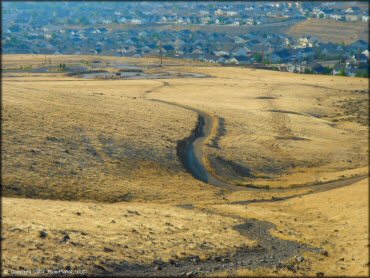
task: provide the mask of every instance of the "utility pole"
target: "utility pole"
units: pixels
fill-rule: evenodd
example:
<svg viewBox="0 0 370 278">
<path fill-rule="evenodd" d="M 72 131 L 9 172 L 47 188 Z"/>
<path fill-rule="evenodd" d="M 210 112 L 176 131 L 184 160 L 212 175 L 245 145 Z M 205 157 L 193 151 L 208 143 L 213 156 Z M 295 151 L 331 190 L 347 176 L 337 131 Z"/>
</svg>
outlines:
<svg viewBox="0 0 370 278">
<path fill-rule="evenodd" d="M 357 60 L 359 66 L 360 63 L 360 48 L 358 48 L 358 59 Z"/>
<path fill-rule="evenodd" d="M 270 56 L 269 63 L 271 66 L 272 62 L 272 49 L 270 49 Z"/>
<path fill-rule="evenodd" d="M 45 65 L 47 63 L 46 52 L 46 42 L 45 45 L 44 49 L 45 61 Z"/>
<path fill-rule="evenodd" d="M 159 45 L 159 50 L 160 60 L 160 64 L 162 67 L 162 61 L 163 63 L 162 58 L 163 60 L 162 55 L 163 57 L 162 48 L 162 43 L 160 40 Z"/>
</svg>

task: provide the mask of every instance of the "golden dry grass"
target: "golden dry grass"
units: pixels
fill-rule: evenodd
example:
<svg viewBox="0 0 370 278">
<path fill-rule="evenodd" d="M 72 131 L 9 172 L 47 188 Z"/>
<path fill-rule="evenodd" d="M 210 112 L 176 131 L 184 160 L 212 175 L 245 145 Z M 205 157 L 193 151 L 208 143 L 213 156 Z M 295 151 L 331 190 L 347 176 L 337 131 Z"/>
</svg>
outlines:
<svg viewBox="0 0 370 278">
<path fill-rule="evenodd" d="M 125 64 L 129 63 L 137 65 L 147 66 L 158 65 L 160 62 L 158 57 L 137 58 L 129 57 L 114 57 L 114 58 L 107 56 L 81 55 L 46 55 L 46 64 L 45 61 L 45 55 L 35 54 L 6 54 L 8 55 L 3 55 L 2 60 L 3 61 L 2 66 L 3 69 L 19 69 L 20 66 L 26 67 L 31 65 L 33 68 L 54 65 L 59 65 L 60 63 L 64 63 L 68 66 L 77 64 L 81 65 L 94 63 L 92 62 L 97 61 L 101 61 L 97 65 L 105 66 L 109 65 L 113 63 L 120 63 Z M 197 66 L 207 65 L 207 63 L 195 61 L 190 61 L 174 59 L 165 57 L 163 60 L 164 65 L 168 66 L 175 65 L 199 65 Z M 50 65 L 49 60 L 51 63 Z"/>
<path fill-rule="evenodd" d="M 340 43 L 350 44 L 360 39 L 367 39 L 368 31 L 368 24 L 365 22 L 338 22 L 334 20 L 326 19 L 327 20 L 319 19 L 308 19 L 293 26 L 287 33 L 294 36 L 299 37 L 310 35 L 310 36 L 314 36 L 325 42 Z"/>
<path fill-rule="evenodd" d="M 187 136 L 195 124 L 196 116 L 186 110 L 148 101 L 142 98 L 146 91 L 154 89 L 162 85 L 161 81 L 148 80 L 136 81 L 114 81 L 109 84 L 99 81 L 90 81 L 59 77 L 39 78 L 32 77 L 32 82 L 28 82 L 24 79 L 20 82 L 15 78 L 4 80 L 4 103 L 3 118 L 4 150 L 3 154 L 4 162 L 3 180 L 7 195 L 71 200 L 92 199 L 104 201 L 116 201 L 125 200 L 126 195 L 135 200 L 151 199 L 168 201 L 174 197 L 177 201 L 186 202 L 186 196 L 198 196 L 204 185 L 195 180 L 189 179 L 189 174 L 185 172 L 176 156 L 176 141 Z M 184 196 L 175 197 L 178 184 L 184 184 L 183 189 L 190 192 Z"/>
<path fill-rule="evenodd" d="M 308 243 L 312 246 L 322 248 L 328 252 L 328 257 L 319 254 L 309 253 L 304 254 L 304 258 L 310 262 L 310 271 L 301 274 L 308 276 L 314 275 L 318 272 L 322 272 L 327 276 L 366 276 L 368 272 L 368 260 L 369 256 L 368 249 L 368 209 L 369 205 L 368 198 L 368 178 L 353 185 L 325 192 L 314 194 L 276 203 L 251 204 L 246 206 L 240 205 L 215 205 L 211 209 L 230 216 L 234 215 L 265 220 L 274 223 L 277 227 L 273 234 L 281 238 Z M 248 270 L 238 270 L 237 275 L 254 275 L 259 274 L 280 275 L 295 274 L 284 271 L 277 271 L 265 269 L 256 272 Z"/>
<path fill-rule="evenodd" d="M 61 73 L 10 73 L 3 78 L 2 156 L 3 160 L 3 268 L 50 268 L 81 267 L 92 273 L 106 262 L 119 263 L 124 262 L 149 263 L 156 258 L 164 259 L 199 255 L 204 258 L 213 254 L 225 254 L 239 246 L 256 244 L 232 229 L 245 218 L 256 218 L 277 224 L 276 236 L 299 241 L 315 246 L 323 246 L 329 253 L 329 258 L 311 253 L 304 254 L 306 264 L 311 264 L 311 271 L 303 274 L 314 275 L 318 271 L 328 275 L 366 275 L 367 208 L 367 180 L 343 188 L 279 202 L 243 205 L 230 204 L 234 201 L 270 198 L 277 195 L 271 192 L 226 192 L 194 179 L 182 166 L 176 154 L 177 141 L 187 137 L 196 125 L 197 115 L 189 110 L 149 99 L 159 99 L 199 109 L 211 115 L 215 121 L 214 136 L 203 149 L 209 170 L 233 183 L 286 187 L 293 185 L 336 179 L 368 172 L 367 128 L 341 106 L 351 99 L 367 105 L 368 95 L 354 91 L 368 91 L 367 79 L 342 77 L 302 75 L 236 68 L 174 66 L 180 62 L 174 60 L 172 65 L 162 69 L 210 74 L 213 78 L 198 78 L 155 80 L 89 80 L 66 76 Z M 3 55 L 3 68 L 19 67 L 22 63 L 36 65 L 42 62 L 43 56 Z M 273 269 L 242 270 L 235 273 L 260 275 L 275 274 Z M 59 56 L 55 62 L 75 59 L 76 64 L 87 57 Z M 37 232 L 44 229 L 50 234 L 46 239 L 40 239 Z M 155 63 L 147 60 L 124 60 L 125 62 L 146 64 Z M 101 59 L 112 63 L 114 58 L 90 56 L 90 60 Z M 66 243 L 60 242 L 65 231 L 72 238 Z M 177 206 L 191 204 L 188 210 Z M 283 276 L 292 272 L 277 272 Z M 253 175 L 242 176 L 249 170 Z"/>
<path fill-rule="evenodd" d="M 208 79 L 198 79 L 190 83 L 185 80 L 171 80 L 170 85 L 150 95 L 151 97 L 188 105 L 206 111 L 216 118 L 223 118 L 224 122 L 225 135 L 220 136 L 217 147 L 206 145 L 205 152 L 216 173 L 222 176 L 228 175 L 235 183 L 285 187 L 289 185 L 311 183 L 336 179 L 356 173 L 367 173 L 367 127 L 355 122 L 352 118 L 344 117 L 344 111 L 335 105 L 340 100 L 350 98 L 361 99 L 363 104 L 367 107 L 368 94 L 355 94 L 352 90 L 361 90 L 368 91 L 366 79 L 345 78 L 328 76 L 312 76 L 234 68 L 184 68 L 183 70 L 204 72 L 215 77 Z M 232 168 L 230 161 L 244 166 L 245 178 L 231 170 L 226 171 L 224 166 Z M 251 171 L 254 178 L 249 177 L 247 169 Z M 272 97 L 272 99 L 262 99 L 265 97 Z M 367 111 L 364 117 L 368 117 Z"/>
<path fill-rule="evenodd" d="M 150 264 L 154 259 L 166 260 L 194 255 L 205 258 L 214 253 L 222 254 L 238 246 L 255 244 L 230 228 L 240 222 L 233 219 L 219 216 L 210 218 L 208 214 L 172 206 L 146 203 L 123 203 L 111 204 L 65 201 L 36 200 L 12 198 L 3 198 L 3 235 L 5 239 L 2 250 L 5 261 L 2 269 L 16 269 L 19 265 L 27 269 L 32 269 L 38 266 L 47 269 L 64 269 L 68 265 L 94 273 L 95 264 L 105 266 L 109 261 Z M 48 236 L 44 239 L 40 238 L 38 232 L 42 230 L 47 230 Z M 69 234 L 70 240 L 63 242 L 64 234 Z M 105 247 L 114 251 L 104 251 Z"/>
</svg>

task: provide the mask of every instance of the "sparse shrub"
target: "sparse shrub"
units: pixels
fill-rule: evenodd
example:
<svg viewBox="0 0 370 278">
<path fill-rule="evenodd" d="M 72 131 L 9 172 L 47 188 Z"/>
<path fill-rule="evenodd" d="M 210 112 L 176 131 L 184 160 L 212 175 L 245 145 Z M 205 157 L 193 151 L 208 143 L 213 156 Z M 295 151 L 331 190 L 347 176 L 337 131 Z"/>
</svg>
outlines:
<svg viewBox="0 0 370 278">
<path fill-rule="evenodd" d="M 66 66 L 65 63 L 60 63 L 59 66 L 59 70 L 61 71 L 65 71 Z"/>
<path fill-rule="evenodd" d="M 339 76 L 347 76 L 347 75 L 344 69 L 341 69 L 339 73 Z"/>
</svg>

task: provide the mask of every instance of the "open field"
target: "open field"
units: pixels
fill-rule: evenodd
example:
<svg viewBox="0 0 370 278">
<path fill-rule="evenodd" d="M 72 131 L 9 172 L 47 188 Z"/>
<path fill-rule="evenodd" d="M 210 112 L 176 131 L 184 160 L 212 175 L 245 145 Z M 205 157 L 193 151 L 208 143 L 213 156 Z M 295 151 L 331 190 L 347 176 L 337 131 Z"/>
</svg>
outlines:
<svg viewBox="0 0 370 278">
<path fill-rule="evenodd" d="M 324 254 L 304 253 L 304 261 L 291 260 L 291 266 L 296 270 L 293 275 L 302 274 L 306 276 L 311 276 L 321 272 L 326 275 L 341 276 L 366 276 L 368 272 L 368 217 L 368 180 L 364 180 L 351 186 L 281 202 L 277 205 L 273 203 L 265 203 L 235 206 L 225 205 L 212 207 L 212 209 L 229 216 L 234 215 L 260 219 L 274 223 L 277 227 L 273 234 L 280 237 L 300 242 L 305 242 L 315 246 L 320 247 L 327 251 L 328 255 Z M 237 275 L 256 275 L 267 274 L 272 275 L 276 274 L 275 270 L 251 271 L 246 269 L 237 271 Z M 292 275 L 292 272 L 288 272 L 283 275 Z"/>
<path fill-rule="evenodd" d="M 296 22 L 292 20 L 287 22 L 280 22 L 270 23 L 259 25 L 244 25 L 240 26 L 226 25 L 194 25 L 190 24 L 184 25 L 174 25 L 170 23 L 159 24 L 153 25 L 144 25 L 146 29 L 163 30 L 172 30 L 179 31 L 183 30 L 200 31 L 212 33 L 216 32 L 225 33 L 232 35 L 237 35 L 244 34 L 250 32 L 255 32 L 276 33 L 284 33 L 292 27 Z M 138 26 L 134 26 L 129 24 L 115 24 L 113 23 L 107 26 L 111 30 L 123 30 L 143 28 L 143 25 Z"/>
<path fill-rule="evenodd" d="M 200 31 L 212 33 L 217 32 L 223 33 L 227 33 L 233 35 L 237 35 L 244 34 L 248 32 L 254 32 L 277 33 L 284 33 L 301 20 L 295 20 L 291 19 L 287 21 L 275 22 L 267 23 L 259 25 L 218 25 L 196 24 L 188 24 L 184 25 L 180 24 L 174 24 L 170 22 L 165 23 L 147 24 L 142 24 L 136 25 L 125 23 L 112 23 L 101 25 L 111 31 L 120 30 L 120 31 L 137 30 L 145 29 L 148 30 L 161 30 L 165 31 L 170 30 L 179 31 L 183 30 Z M 76 30 L 84 28 L 80 25 L 66 25 L 65 28 L 78 29 Z"/>
<path fill-rule="evenodd" d="M 21 65 L 24 68 L 30 66 L 34 68 L 43 67 L 51 65 L 58 65 L 61 63 L 65 63 L 68 65 L 90 65 L 98 61 L 97 65 L 101 67 L 116 63 L 120 64 L 123 66 L 127 64 L 142 66 L 149 66 L 158 65 L 158 58 L 144 58 L 122 57 L 113 57 L 99 56 L 99 57 L 92 55 L 47 55 L 45 64 L 45 55 L 20 54 L 8 54 L 3 57 L 2 69 L 20 69 Z M 163 60 L 167 66 L 179 65 L 189 65 L 204 66 L 208 64 L 206 63 L 195 61 L 178 60 L 170 58 L 163 58 Z"/>
<path fill-rule="evenodd" d="M 191 66 L 182 61 L 170 60 L 161 68 L 152 67 L 159 61 L 152 59 L 135 59 L 89 56 L 49 56 L 53 63 L 84 64 L 99 60 L 108 68 L 118 63 L 136 65 L 149 70 L 205 74 L 205 78 L 136 79 L 99 80 L 68 76 L 64 73 L 13 71 L 3 71 L 2 157 L 3 213 L 3 270 L 46 269 L 86 270 L 89 275 L 96 273 L 115 273 L 130 275 L 246 275 L 315 275 L 322 272 L 326 275 L 367 275 L 368 165 L 368 79 L 358 78 L 303 75 L 237 68 L 212 67 L 201 63 Z M 43 55 L 4 55 L 2 68 L 13 69 L 26 64 L 33 68 L 46 67 Z M 187 163 L 191 163 L 205 173 L 209 183 L 202 182 Z"/>
<path fill-rule="evenodd" d="M 367 79 L 338 78 L 327 76 L 316 76 L 312 78 L 306 75 L 284 74 L 273 72 L 253 71 L 245 69 L 225 68 L 221 71 L 216 68 L 206 68 L 201 71 L 217 78 L 199 79 L 191 83 L 175 80 L 161 90 L 149 95 L 153 98 L 184 104 L 208 112 L 219 126 L 213 131 L 214 135 L 204 149 L 209 166 L 217 175 L 228 178 L 238 184 L 268 185 L 281 187 L 299 184 L 306 184 L 338 178 L 343 175 L 348 176 L 354 173 L 367 172 L 367 126 L 356 122 L 355 115 L 347 115 L 338 101 L 353 99 L 362 99 L 362 107 L 367 108 L 368 94 L 353 92 L 355 90 L 367 90 Z M 368 118 L 367 112 L 363 111 L 363 118 Z M 191 72 L 192 68 L 183 68 Z"/>
<path fill-rule="evenodd" d="M 321 40 L 325 42 L 340 43 L 350 44 L 360 39 L 367 41 L 368 37 L 368 22 L 338 22 L 334 20 L 309 19 L 295 25 L 288 30 L 287 34 L 298 37 L 300 37 L 308 35 L 317 37 Z"/>
</svg>

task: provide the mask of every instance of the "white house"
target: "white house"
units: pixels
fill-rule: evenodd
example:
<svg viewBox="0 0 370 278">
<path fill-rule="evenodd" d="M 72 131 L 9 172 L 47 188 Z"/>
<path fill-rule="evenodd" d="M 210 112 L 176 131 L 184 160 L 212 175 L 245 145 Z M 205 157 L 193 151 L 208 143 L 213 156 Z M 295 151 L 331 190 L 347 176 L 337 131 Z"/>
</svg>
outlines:
<svg viewBox="0 0 370 278">
<path fill-rule="evenodd" d="M 365 55 L 368 59 L 369 57 L 369 50 L 364 50 L 361 54 Z"/>
<path fill-rule="evenodd" d="M 234 41 L 236 44 L 240 44 L 245 43 L 245 40 L 238 36 L 236 36 L 235 38 L 234 36 Z"/>
<path fill-rule="evenodd" d="M 223 11 L 221 9 L 217 9 L 215 12 L 215 15 L 220 16 L 224 15 L 223 14 Z"/>
<path fill-rule="evenodd" d="M 330 18 L 338 21 L 342 19 L 342 16 L 337 14 L 330 14 L 329 16 Z"/>
<path fill-rule="evenodd" d="M 246 47 L 243 47 L 239 48 L 235 53 L 234 51 L 234 55 L 238 57 L 238 56 L 247 57 L 247 55 L 249 51 L 249 49 L 244 48 Z"/>
<path fill-rule="evenodd" d="M 138 25 L 142 23 L 143 22 L 139 19 L 132 19 L 130 23 L 134 25 Z"/>
<path fill-rule="evenodd" d="M 217 57 L 225 55 L 229 55 L 229 52 L 227 51 L 221 50 L 217 50 L 219 51 L 214 51 L 214 53 Z"/>
<path fill-rule="evenodd" d="M 238 13 L 234 11 L 226 11 L 225 15 L 229 17 L 236 16 L 237 16 Z"/>
<path fill-rule="evenodd" d="M 347 15 L 349 14 L 345 15 L 346 22 L 347 21 L 357 21 L 358 20 L 358 16 L 356 15 Z"/>
<path fill-rule="evenodd" d="M 234 58 L 232 58 L 228 60 L 225 62 L 228 64 L 239 64 L 238 60 Z"/>
<path fill-rule="evenodd" d="M 201 18 L 202 23 L 204 24 L 208 24 L 209 20 L 210 22 L 210 17 L 205 17 Z"/>
<path fill-rule="evenodd" d="M 312 44 L 307 37 L 302 37 L 304 38 L 299 38 L 299 41 L 298 39 L 300 47 L 304 48 L 308 47 L 312 47 L 313 46 Z"/>
</svg>

